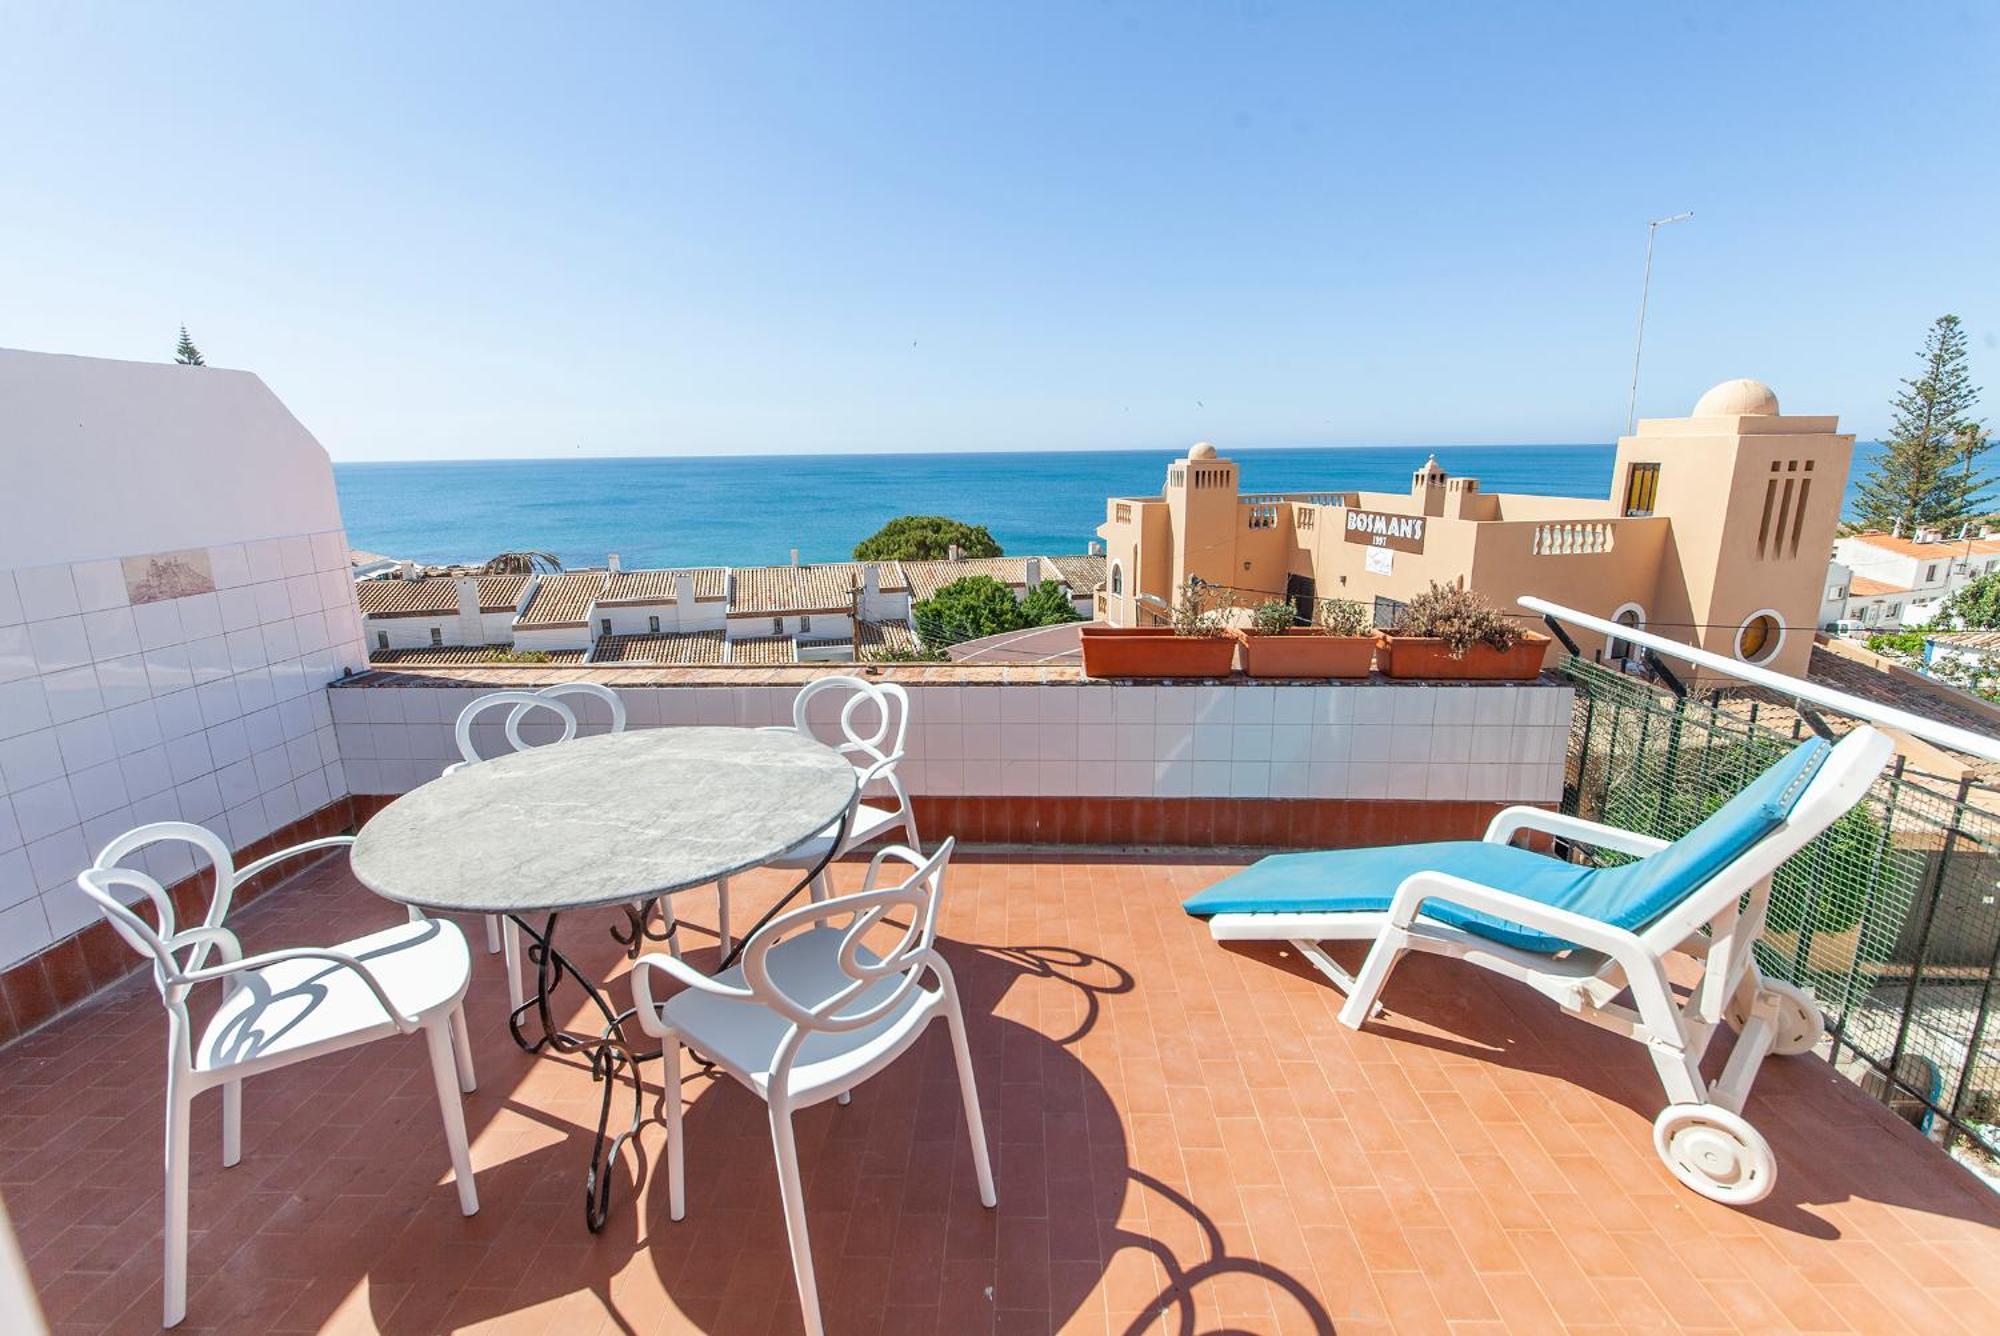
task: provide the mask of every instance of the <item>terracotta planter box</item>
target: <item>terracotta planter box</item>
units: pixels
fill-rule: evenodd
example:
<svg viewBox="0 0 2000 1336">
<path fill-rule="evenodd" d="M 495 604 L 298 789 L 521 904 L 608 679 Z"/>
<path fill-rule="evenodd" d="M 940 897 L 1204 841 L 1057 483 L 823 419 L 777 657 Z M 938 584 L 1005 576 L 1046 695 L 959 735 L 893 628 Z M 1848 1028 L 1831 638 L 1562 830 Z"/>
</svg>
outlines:
<svg viewBox="0 0 2000 1336">
<path fill-rule="evenodd" d="M 1551 637 L 1528 631 L 1512 649 L 1500 652 L 1482 644 L 1474 644 L 1462 658 L 1453 659 L 1440 639 L 1386 635 L 1379 642 L 1380 671 L 1394 679 L 1505 681 L 1533 681 L 1539 674 Z"/>
<path fill-rule="evenodd" d="M 1281 635 L 1260 635 L 1239 631 L 1235 634 L 1243 649 L 1245 671 L 1255 678 L 1360 678 L 1369 675 L 1376 643 L 1373 636 L 1335 636 L 1315 633 L 1306 629 L 1296 629 Z"/>
<path fill-rule="evenodd" d="M 1223 678 L 1232 674 L 1236 641 L 1227 637 L 1180 637 L 1165 627 L 1119 628 L 1086 626 L 1081 632 L 1084 675 L 1097 678 Z"/>
</svg>

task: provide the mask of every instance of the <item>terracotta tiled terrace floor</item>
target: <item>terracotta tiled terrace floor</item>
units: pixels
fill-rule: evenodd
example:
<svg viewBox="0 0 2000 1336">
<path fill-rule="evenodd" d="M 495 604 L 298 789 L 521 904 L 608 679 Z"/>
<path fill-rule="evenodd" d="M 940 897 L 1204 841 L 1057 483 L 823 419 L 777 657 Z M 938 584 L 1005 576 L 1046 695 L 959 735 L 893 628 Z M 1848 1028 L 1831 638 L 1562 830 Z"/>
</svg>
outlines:
<svg viewBox="0 0 2000 1336">
<path fill-rule="evenodd" d="M 1000 1183 L 997 1213 L 978 1206 L 943 1032 L 854 1096 L 799 1116 L 810 1219 L 830 1330 L 844 1332 L 1612 1330 L 1618 1328 L 2000 1331 L 2000 1211 L 1989 1194 L 1815 1059 L 1771 1061 L 1749 1109 L 1782 1164 L 1775 1195 L 1751 1212 L 1712 1206 L 1673 1184 L 1649 1148 L 1660 1094 L 1637 1046 L 1569 1019 L 1520 988 L 1420 957 L 1391 982 L 1388 1016 L 1358 1036 L 1336 1027 L 1337 994 L 1280 949 L 1224 950 L 1175 904 L 1223 865 L 1182 859 L 965 854 L 954 868 L 943 932 L 965 996 Z M 420 1041 L 389 1041 L 249 1082 L 244 1163 L 219 1168 L 219 1099 L 206 1095 L 196 1123 L 190 1327 L 238 1331 L 791 1332 L 797 1318 L 762 1106 L 728 1082 L 688 1080 L 688 1219 L 669 1223 L 657 1163 L 665 1131 L 650 1124 L 602 1235 L 584 1232 L 580 1181 L 596 1094 L 576 1061 L 523 1055 L 507 1040 L 498 959 L 480 954 L 469 1003 L 481 1087 L 466 1102 L 483 1211 L 459 1217 Z M 49 1318 L 58 1331 L 153 1330 L 158 1323 L 163 1016 L 148 981 L 137 978 L 0 1056 L 0 1180 Z M 250 948 L 335 939 L 397 916 L 328 864 L 240 915 Z M 607 977 L 624 973 L 604 916 L 567 922 L 563 942 Z M 713 902 L 696 895 L 683 912 L 705 923 Z"/>
</svg>

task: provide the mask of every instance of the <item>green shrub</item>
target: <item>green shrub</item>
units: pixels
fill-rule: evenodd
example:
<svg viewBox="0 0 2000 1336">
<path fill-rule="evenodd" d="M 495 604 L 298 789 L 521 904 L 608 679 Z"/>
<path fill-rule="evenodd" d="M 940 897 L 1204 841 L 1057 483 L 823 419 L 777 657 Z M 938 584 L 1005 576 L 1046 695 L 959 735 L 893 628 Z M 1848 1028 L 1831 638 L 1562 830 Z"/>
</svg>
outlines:
<svg viewBox="0 0 2000 1336">
<path fill-rule="evenodd" d="M 1322 600 L 1317 609 L 1317 624 L 1327 635 L 1352 637 L 1366 635 L 1370 631 L 1372 619 L 1370 609 L 1360 602 L 1349 600 Z"/>
<path fill-rule="evenodd" d="M 911 621 L 923 645 L 934 649 L 1027 626 L 1021 604 L 1007 586 L 987 575 L 974 575 L 941 587 L 931 598 L 916 602 L 911 609 Z"/>
<path fill-rule="evenodd" d="M 1915 658 L 1921 658 L 1926 638 L 1923 633 L 1914 631 L 1871 634 L 1865 642 L 1867 648 L 1874 653 Z"/>
<path fill-rule="evenodd" d="M 1044 579 L 1020 602 L 1024 626 L 1039 626 L 1054 625 L 1083 620 L 1076 610 L 1066 589 L 1060 582 Z"/>
<path fill-rule="evenodd" d="M 1189 576 L 1184 582 L 1171 609 L 1170 623 L 1175 635 L 1202 638 L 1214 638 L 1226 635 L 1227 630 L 1222 611 L 1213 605 L 1211 591 L 1197 577 Z"/>
<path fill-rule="evenodd" d="M 1251 632 L 1260 636 L 1281 636 L 1287 634 L 1297 623 L 1296 611 L 1290 602 L 1283 600 L 1270 600 L 1256 606 L 1252 611 Z"/>
<path fill-rule="evenodd" d="M 858 561 L 917 560 L 943 560 L 949 558 L 951 546 L 956 545 L 966 558 L 1001 557 L 1002 550 L 985 526 L 970 525 L 945 516 L 904 516 L 890 521 L 873 535 L 857 544 L 852 557 Z"/>
<path fill-rule="evenodd" d="M 1451 658 L 1462 658 L 1474 644 L 1484 644 L 1502 652 L 1511 648 L 1522 638 L 1520 630 L 1488 602 L 1470 589 L 1432 583 L 1426 591 L 1415 596 L 1405 606 L 1392 633 L 1401 636 L 1434 638 L 1443 642 Z"/>
</svg>

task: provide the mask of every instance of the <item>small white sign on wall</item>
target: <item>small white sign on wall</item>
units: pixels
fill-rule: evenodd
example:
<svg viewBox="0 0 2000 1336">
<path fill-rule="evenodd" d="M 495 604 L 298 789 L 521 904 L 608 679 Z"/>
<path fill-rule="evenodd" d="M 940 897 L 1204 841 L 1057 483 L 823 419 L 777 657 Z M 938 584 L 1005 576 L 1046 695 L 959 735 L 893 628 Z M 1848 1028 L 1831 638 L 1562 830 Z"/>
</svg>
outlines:
<svg viewBox="0 0 2000 1336">
<path fill-rule="evenodd" d="M 1384 575 L 1392 574 L 1395 552 L 1387 547 L 1369 547 L 1364 552 L 1364 568 L 1368 573 Z"/>
</svg>

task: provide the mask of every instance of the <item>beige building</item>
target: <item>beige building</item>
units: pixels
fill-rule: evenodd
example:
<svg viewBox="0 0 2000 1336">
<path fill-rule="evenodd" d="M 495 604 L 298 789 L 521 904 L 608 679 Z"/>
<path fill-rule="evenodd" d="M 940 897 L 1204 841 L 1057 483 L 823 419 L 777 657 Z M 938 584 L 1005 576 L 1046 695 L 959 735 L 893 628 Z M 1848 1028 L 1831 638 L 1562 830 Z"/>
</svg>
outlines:
<svg viewBox="0 0 2000 1336">
<path fill-rule="evenodd" d="M 1169 466 L 1162 496 L 1110 498 L 1102 528 L 1107 565 L 1100 616 L 1115 626 L 1152 624 L 1189 575 L 1230 591 L 1244 604 L 1271 597 L 1405 601 L 1434 582 L 1467 584 L 1507 611 L 1529 593 L 1788 673 L 1805 671 L 1855 439 L 1831 416 L 1785 416 L 1766 385 L 1737 379 L 1711 389 L 1686 418 L 1648 419 L 1618 444 L 1609 499 L 1486 493 L 1474 478 L 1450 476 L 1432 460 L 1414 474 L 1408 493 L 1244 494 L 1236 465 L 1204 442 Z M 1585 639 L 1584 652 L 1619 657 L 1621 648 Z"/>
</svg>

